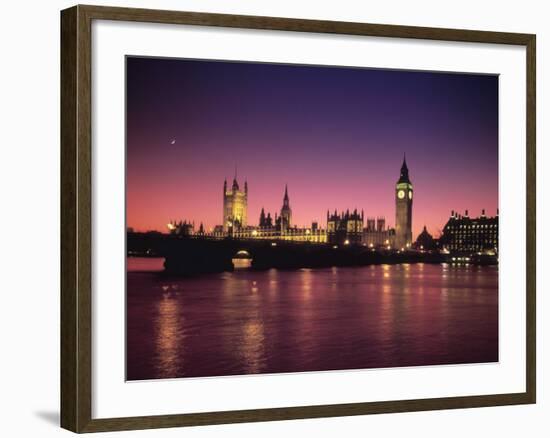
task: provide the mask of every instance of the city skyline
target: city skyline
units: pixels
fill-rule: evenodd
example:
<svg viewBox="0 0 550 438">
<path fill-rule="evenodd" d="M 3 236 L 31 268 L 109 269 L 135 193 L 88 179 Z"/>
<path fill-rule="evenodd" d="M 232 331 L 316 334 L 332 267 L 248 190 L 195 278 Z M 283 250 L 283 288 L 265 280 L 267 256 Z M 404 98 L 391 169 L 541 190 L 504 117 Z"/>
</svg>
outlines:
<svg viewBox="0 0 550 438">
<path fill-rule="evenodd" d="M 302 66 L 173 60 L 145 58 L 128 58 L 127 111 L 127 225 L 138 231 L 156 230 L 165 232 L 169 220 L 190 219 L 208 229 L 222 224 L 222 185 L 225 177 L 231 184 L 234 165 L 238 166 L 239 184 L 249 181 L 248 224 L 257 224 L 262 206 L 266 212 L 279 213 L 287 184 L 294 224 L 310 227 L 312 220 L 325 227 L 326 210 L 363 209 L 366 217 L 384 216 L 388 226 L 395 226 L 394 192 L 402 157 L 406 153 L 415 194 L 413 217 L 413 235 L 415 239 L 425 225 L 436 237 L 452 211 L 495 214 L 498 207 L 498 77 L 490 76 Z"/>
</svg>

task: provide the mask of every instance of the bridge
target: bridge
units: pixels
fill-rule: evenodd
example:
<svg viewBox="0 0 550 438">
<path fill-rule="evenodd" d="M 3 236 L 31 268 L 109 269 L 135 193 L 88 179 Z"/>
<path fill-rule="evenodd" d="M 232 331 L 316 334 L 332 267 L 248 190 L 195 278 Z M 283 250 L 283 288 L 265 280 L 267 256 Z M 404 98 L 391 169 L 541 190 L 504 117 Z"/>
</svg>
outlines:
<svg viewBox="0 0 550 438">
<path fill-rule="evenodd" d="M 245 256 L 252 259 L 252 269 L 266 269 L 273 268 L 282 269 L 315 268 L 337 266 L 356 266 L 383 263 L 425 262 L 439 263 L 443 261 L 439 254 L 400 253 L 385 251 L 376 251 L 360 245 L 337 245 L 318 243 L 255 239 L 219 239 L 195 236 L 190 237 L 165 235 L 158 233 L 128 233 L 128 254 L 145 254 L 165 257 L 165 271 L 170 274 L 189 275 L 204 273 L 230 271 L 234 270 L 233 259 Z"/>
</svg>

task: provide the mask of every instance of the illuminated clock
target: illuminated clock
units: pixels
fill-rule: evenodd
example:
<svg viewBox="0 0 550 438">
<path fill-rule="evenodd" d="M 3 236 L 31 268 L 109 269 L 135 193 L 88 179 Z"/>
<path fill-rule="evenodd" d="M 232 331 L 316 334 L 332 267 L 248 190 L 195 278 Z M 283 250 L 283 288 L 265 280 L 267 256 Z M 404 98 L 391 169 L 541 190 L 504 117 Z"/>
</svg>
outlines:
<svg viewBox="0 0 550 438">
<path fill-rule="evenodd" d="M 408 193 L 409 199 L 412 199 L 413 193 L 414 192 L 410 191 Z"/>
<path fill-rule="evenodd" d="M 404 190 L 399 190 L 398 193 L 398 197 L 399 199 L 403 199 L 405 197 L 405 193 Z"/>
</svg>

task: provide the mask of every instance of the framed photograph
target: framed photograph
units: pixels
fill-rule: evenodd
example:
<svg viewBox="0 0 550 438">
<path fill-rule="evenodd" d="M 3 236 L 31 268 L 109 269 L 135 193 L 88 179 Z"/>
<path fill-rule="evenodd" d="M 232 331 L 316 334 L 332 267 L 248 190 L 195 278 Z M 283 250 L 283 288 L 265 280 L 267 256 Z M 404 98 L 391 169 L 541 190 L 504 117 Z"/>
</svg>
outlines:
<svg viewBox="0 0 550 438">
<path fill-rule="evenodd" d="M 86 6 L 76 6 L 61 12 L 61 217 L 61 426 L 76 433 L 535 403 L 535 35 L 342 22 Z"/>
</svg>

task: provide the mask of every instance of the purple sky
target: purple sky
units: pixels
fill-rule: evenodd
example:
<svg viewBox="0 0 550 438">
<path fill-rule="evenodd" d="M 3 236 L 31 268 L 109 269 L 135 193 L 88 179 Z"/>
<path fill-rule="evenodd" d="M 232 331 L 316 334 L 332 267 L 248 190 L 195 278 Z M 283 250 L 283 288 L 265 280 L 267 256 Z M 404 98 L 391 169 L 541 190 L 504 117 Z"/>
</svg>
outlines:
<svg viewBox="0 0 550 438">
<path fill-rule="evenodd" d="M 201 61 L 128 57 L 127 62 L 127 222 L 136 230 L 165 230 L 169 219 L 188 219 L 209 228 L 222 223 L 222 190 L 224 178 L 231 184 L 236 165 L 241 188 L 246 176 L 249 187 L 248 224 L 257 224 L 261 207 L 273 213 L 281 208 L 285 182 L 288 186 L 294 224 L 309 225 L 315 219 L 324 227 L 327 209 L 365 209 L 365 216 L 385 216 L 388 226 L 395 223 L 394 189 L 405 152 L 415 193 L 413 208 L 413 233 L 415 238 L 425 224 L 431 233 L 437 235 L 453 209 L 478 215 L 484 207 L 489 215 L 494 215 L 498 204 L 498 76 L 453 74 L 332 67 Z"/>
</svg>

